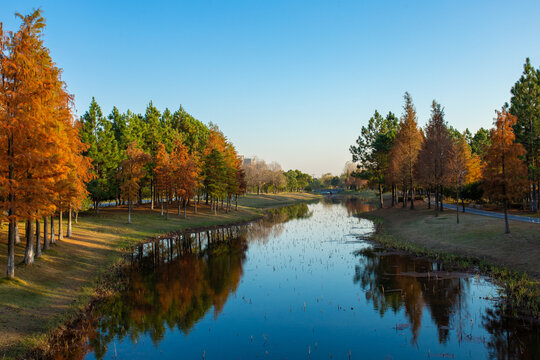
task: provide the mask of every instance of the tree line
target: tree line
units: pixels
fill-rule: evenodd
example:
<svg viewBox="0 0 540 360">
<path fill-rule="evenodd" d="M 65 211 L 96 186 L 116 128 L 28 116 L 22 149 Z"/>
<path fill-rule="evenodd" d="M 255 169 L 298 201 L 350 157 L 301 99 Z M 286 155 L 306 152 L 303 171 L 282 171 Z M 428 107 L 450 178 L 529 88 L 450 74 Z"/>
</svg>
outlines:
<svg viewBox="0 0 540 360">
<path fill-rule="evenodd" d="M 412 210 L 417 191 L 426 194 L 429 208 L 433 201 L 436 214 L 443 209 L 443 196 L 450 196 L 461 202 L 464 212 L 464 199 L 502 204 L 505 215 L 505 231 L 509 232 L 507 209 L 513 202 L 520 202 L 532 212 L 538 211 L 537 201 L 539 193 L 540 125 L 540 69 L 534 69 L 527 58 L 523 74 L 511 89 L 510 104 L 506 103 L 501 110 L 497 110 L 493 128 L 489 130 L 481 128 L 473 135 L 468 129 L 461 133 L 446 122 L 444 109 L 437 101 L 432 102 L 430 118 L 424 128 L 419 127 L 416 111 L 411 95 L 405 92 L 403 112 L 400 118 L 390 112 L 385 117 L 376 110 L 366 126 L 362 127 L 360 136 L 350 148 L 353 161 L 357 163 L 357 170 L 354 175 L 367 181 L 369 186 L 378 190 L 380 207 L 383 205 L 383 192 L 391 191 L 392 207 L 400 201 L 405 208 L 409 202 Z"/>
<path fill-rule="evenodd" d="M 88 109 L 82 117 L 81 137 L 88 147 L 84 154 L 91 159 L 97 176 L 88 183 L 88 191 L 93 204 L 94 211 L 98 212 L 100 203 L 104 201 L 114 201 L 118 204 L 128 204 L 128 220 L 131 221 L 131 210 L 134 204 L 142 204 L 144 198 L 150 198 L 151 210 L 157 203 L 161 205 L 162 215 L 169 216 L 169 204 L 177 203 L 179 213 L 183 205 L 185 217 L 187 205 L 196 197 L 195 208 L 202 195 L 208 204 L 215 213 L 221 200 L 221 206 L 230 211 L 232 199 L 246 192 L 245 172 L 241 165 L 241 161 L 234 146 L 214 124 L 206 125 L 186 112 L 182 106 L 172 113 L 168 108 L 161 112 L 150 101 L 144 115 L 131 112 L 120 113 L 116 106 L 106 118 L 94 97 Z"/>
<path fill-rule="evenodd" d="M 286 191 L 292 192 L 307 191 L 311 190 L 310 184 L 313 182 L 313 178 L 309 175 L 297 169 L 293 170 L 283 171 L 280 164 L 273 162 L 268 164 L 263 160 L 255 157 L 243 160 L 243 168 L 245 172 L 248 190 L 257 194 L 270 192 L 274 193 Z"/>
<path fill-rule="evenodd" d="M 231 210 L 233 200 L 246 191 L 245 172 L 234 146 L 214 124 L 206 125 L 189 114 L 181 107 L 175 112 L 166 109 L 161 113 L 150 101 L 143 116 L 129 111 L 122 113 L 115 107 L 106 118 L 94 97 L 88 109 L 81 118 L 74 117 L 73 98 L 61 76 L 62 71 L 54 62 L 42 39 L 45 22 L 39 9 L 31 14 L 26 16 L 17 14 L 22 23 L 17 31 L 4 31 L 0 22 L 0 164 L 0 225 L 8 223 L 7 276 L 12 279 L 15 275 L 15 245 L 20 242 L 19 221 L 25 221 L 26 246 L 24 263 L 30 264 L 54 243 L 64 236 L 62 217 L 66 211 L 68 218 L 66 236 L 72 236 L 72 214 L 93 207 L 97 213 L 102 201 L 114 201 L 128 206 L 128 223 L 134 204 L 141 204 L 144 198 L 150 198 L 151 208 L 160 203 L 162 215 L 169 216 L 169 203 L 178 205 L 178 214 L 193 202 L 197 212 L 197 204 L 202 200 L 209 204 L 215 214 L 220 207 L 226 211 Z"/>
<path fill-rule="evenodd" d="M 86 193 L 85 183 L 92 178 L 90 159 L 82 155 L 87 146 L 78 136 L 80 124 L 73 120 L 72 108 L 73 96 L 69 94 L 61 77 L 61 69 L 55 64 L 43 43 L 42 34 L 45 24 L 39 10 L 27 16 L 17 15 L 22 20 L 18 31 L 4 31 L 0 23 L 0 154 L 0 222 L 8 222 L 8 237 L 7 276 L 13 279 L 15 271 L 15 244 L 20 242 L 18 223 L 22 220 L 26 221 L 26 246 L 24 263 L 31 264 L 36 256 L 41 256 L 42 249 L 46 250 L 56 241 L 53 220 L 55 214 L 60 214 L 58 237 L 62 239 L 63 235 L 61 217 L 63 211 L 80 208 Z M 69 222 L 66 236 L 71 236 L 71 227 Z M 45 229 L 41 239 L 41 221 Z M 49 219 L 51 231 L 48 237 Z"/>
</svg>

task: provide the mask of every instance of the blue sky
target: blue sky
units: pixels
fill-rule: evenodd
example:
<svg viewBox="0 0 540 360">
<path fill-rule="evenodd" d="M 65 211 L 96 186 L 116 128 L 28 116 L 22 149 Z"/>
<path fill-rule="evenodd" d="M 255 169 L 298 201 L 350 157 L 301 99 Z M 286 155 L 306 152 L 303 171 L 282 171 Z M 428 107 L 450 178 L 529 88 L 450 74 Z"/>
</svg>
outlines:
<svg viewBox="0 0 540 360">
<path fill-rule="evenodd" d="M 142 113 L 150 100 L 161 109 L 177 109 L 180 105 L 203 122 L 216 122 L 242 154 L 279 162 L 284 169 L 295 168 L 317 175 L 327 172 L 339 173 L 350 156 L 348 150 L 374 111 L 401 113 L 403 92 L 410 91 L 416 106 L 421 126 L 428 120 L 431 101 L 435 99 L 445 107 L 447 122 L 461 130 L 491 126 L 495 110 L 509 100 L 511 86 L 520 76 L 525 58 L 530 57 L 534 66 L 540 67 L 540 39 L 539 1 L 316 1 L 96 1 L 1 0 L 0 20 L 9 31 L 19 26 L 13 12 L 27 13 L 41 6 L 47 21 L 45 41 L 58 65 L 64 69 L 64 78 L 75 97 L 78 116 L 83 114 L 94 95 L 106 114 L 116 105 L 122 111 L 129 109 Z"/>
</svg>

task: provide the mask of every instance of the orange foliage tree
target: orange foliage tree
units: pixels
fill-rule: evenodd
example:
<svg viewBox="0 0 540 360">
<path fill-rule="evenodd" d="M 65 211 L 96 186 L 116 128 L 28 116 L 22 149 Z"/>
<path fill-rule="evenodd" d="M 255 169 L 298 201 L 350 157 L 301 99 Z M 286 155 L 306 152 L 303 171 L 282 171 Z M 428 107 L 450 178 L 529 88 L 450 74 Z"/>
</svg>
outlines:
<svg viewBox="0 0 540 360">
<path fill-rule="evenodd" d="M 394 182 L 403 184 L 403 207 L 406 207 L 406 198 L 408 189 L 410 191 L 411 203 L 411 209 L 414 209 L 414 202 L 416 181 L 415 176 L 415 167 L 419 152 L 423 142 L 423 133 L 418 129 L 416 111 L 410 95 L 407 91 L 404 96 L 405 101 L 404 112 L 400 121 L 400 128 L 391 151 L 389 167 L 389 178 Z"/>
<path fill-rule="evenodd" d="M 9 222 L 7 276 L 15 277 L 14 248 L 16 233 L 16 224 L 21 220 L 27 220 L 28 225 L 25 263 L 30 264 L 34 261 L 35 253 L 40 254 L 41 249 L 40 238 L 39 219 L 52 213 L 63 194 L 59 192 L 59 183 L 69 178 L 70 166 L 81 151 L 76 145 L 77 137 L 74 133 L 73 117 L 71 107 L 73 97 L 66 92 L 65 84 L 61 79 L 61 71 L 52 61 L 48 49 L 44 47 L 41 35 L 45 25 L 40 9 L 27 16 L 18 15 L 23 22 L 17 32 L 4 33 L 0 27 L 0 75 L 1 79 L 0 96 L 0 162 L 0 216 Z M 37 242 L 34 241 L 33 221 L 38 225 Z M 78 172 L 71 177 L 75 181 L 85 174 Z M 84 160 L 78 163 L 84 167 Z"/>
<path fill-rule="evenodd" d="M 178 214 L 180 214 L 180 210 L 181 198 L 184 203 L 184 218 L 187 218 L 187 208 L 189 200 L 194 196 L 199 186 L 200 174 L 201 170 L 200 165 L 199 158 L 195 152 L 190 155 L 189 150 L 184 144 L 182 140 L 178 138 L 175 143 L 173 151 L 170 157 L 171 163 L 171 169 L 173 173 L 173 181 L 176 194 L 178 198 Z"/>
<path fill-rule="evenodd" d="M 455 186 L 456 196 L 456 215 L 457 223 L 459 223 L 459 200 L 461 196 L 462 185 L 473 183 L 481 178 L 481 161 L 478 155 L 472 153 L 469 145 L 464 135 L 457 139 L 452 145 L 447 165 L 449 176 L 449 184 L 453 184 Z M 465 212 L 463 198 L 461 198 L 463 212 Z"/>
<path fill-rule="evenodd" d="M 156 189 L 159 195 L 161 206 L 161 215 L 164 215 L 164 199 L 166 203 L 166 218 L 169 219 L 169 201 L 171 200 L 173 192 L 173 170 L 169 153 L 166 150 L 164 144 L 158 142 L 156 158 L 155 177 Z"/>
<path fill-rule="evenodd" d="M 504 207 L 505 221 L 505 233 L 510 233 L 507 213 L 508 203 L 513 200 L 522 199 L 527 190 L 527 168 L 519 157 L 527 153 L 521 144 L 515 142 L 515 136 L 513 128 L 517 120 L 516 116 L 510 114 L 505 107 L 500 111 L 496 111 L 495 128 L 491 130 L 491 145 L 487 151 L 485 158 L 486 163 L 483 171 L 484 185 L 484 193 L 490 200 L 502 202 Z"/>
<path fill-rule="evenodd" d="M 150 155 L 146 153 L 138 147 L 136 140 L 128 145 L 126 152 L 126 158 L 121 163 L 119 175 L 121 182 L 120 190 L 123 198 L 127 200 L 128 204 L 128 223 L 131 224 L 131 217 L 133 202 L 136 198 L 140 188 L 140 180 L 146 175 L 145 166 L 150 160 Z"/>
</svg>

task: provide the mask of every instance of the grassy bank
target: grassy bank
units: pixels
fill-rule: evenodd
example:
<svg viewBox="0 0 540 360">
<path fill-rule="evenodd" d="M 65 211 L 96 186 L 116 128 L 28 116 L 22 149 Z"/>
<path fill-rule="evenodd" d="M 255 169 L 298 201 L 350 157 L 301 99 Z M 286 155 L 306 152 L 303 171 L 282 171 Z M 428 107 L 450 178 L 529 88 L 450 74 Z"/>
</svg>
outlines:
<svg viewBox="0 0 540 360">
<path fill-rule="evenodd" d="M 445 260 L 466 267 L 472 267 L 492 276 L 495 281 L 505 287 L 515 306 L 525 307 L 538 315 L 540 311 L 540 288 L 539 284 L 540 274 L 540 226 L 536 224 L 510 221 L 511 234 L 504 234 L 504 221 L 499 219 L 460 212 L 460 223 L 456 225 L 456 212 L 446 210 L 437 217 L 432 209 L 428 209 L 425 203 L 417 202 L 415 211 L 399 207 L 379 209 L 364 216 L 375 220 L 380 227 L 378 232 L 374 236 L 374 240 L 385 246 Z"/>
<path fill-rule="evenodd" d="M 200 206 L 196 215 L 191 207 L 187 213 L 188 220 L 176 214 L 172 207 L 169 220 L 161 216 L 159 209 L 150 210 L 149 206 L 137 208 L 132 216 L 132 224 L 127 224 L 127 213 L 125 208 L 101 209 L 98 215 L 90 214 L 79 216 L 78 224 L 74 225 L 73 237 L 59 242 L 48 251 L 32 265 L 28 266 L 21 264 L 24 256 L 24 242 L 16 246 L 16 280 L 0 279 L 0 357 L 19 357 L 41 344 L 52 330 L 74 317 L 96 294 L 96 281 L 108 269 L 119 260 L 127 247 L 141 240 L 166 233 L 188 229 L 248 221 L 262 216 L 265 209 L 283 206 L 315 199 L 316 195 L 304 194 L 281 194 L 277 195 L 248 195 L 239 200 L 239 211 L 223 212 L 213 215 L 207 206 Z M 5 225 L 0 232 L 0 269 L 6 269 L 6 230 Z"/>
</svg>

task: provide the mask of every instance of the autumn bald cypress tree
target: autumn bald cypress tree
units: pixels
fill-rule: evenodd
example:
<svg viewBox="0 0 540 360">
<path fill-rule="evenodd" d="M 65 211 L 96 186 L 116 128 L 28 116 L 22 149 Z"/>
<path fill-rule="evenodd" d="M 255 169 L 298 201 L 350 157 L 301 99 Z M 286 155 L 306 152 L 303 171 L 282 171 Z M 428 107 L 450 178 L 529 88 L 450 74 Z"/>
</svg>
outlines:
<svg viewBox="0 0 540 360">
<path fill-rule="evenodd" d="M 511 201 L 522 198 L 526 194 L 527 180 L 527 168 L 520 159 L 526 152 L 523 146 L 519 143 L 515 143 L 515 136 L 513 128 L 517 120 L 516 116 L 509 113 L 504 106 L 501 111 L 496 111 L 495 128 L 491 130 L 491 145 L 486 154 L 485 159 L 486 163 L 483 174 L 484 184 L 484 193 L 490 200 L 502 202 L 504 207 L 505 223 L 505 234 L 510 232 L 507 213 L 508 205 Z"/>
<path fill-rule="evenodd" d="M 150 156 L 137 146 L 139 145 L 135 142 L 132 142 L 128 147 L 126 151 L 126 157 L 121 164 L 119 176 L 121 183 L 120 187 L 122 196 L 127 199 L 128 205 L 128 223 L 131 224 L 131 215 L 134 201 L 138 194 L 141 180 L 145 174 L 145 164 L 150 160 Z"/>
<path fill-rule="evenodd" d="M 420 181 L 430 193 L 432 187 L 435 192 L 435 212 L 438 216 L 438 210 L 443 210 L 442 195 L 443 186 L 448 182 L 448 170 L 449 158 L 452 151 L 452 141 L 444 117 L 444 109 L 434 100 L 432 104 L 431 116 L 425 130 L 425 140 L 418 155 L 418 160 L 416 170 Z M 428 195 L 428 204 L 431 201 Z"/>
<path fill-rule="evenodd" d="M 404 189 L 403 193 L 404 197 L 404 207 L 406 206 L 405 199 L 407 191 L 410 191 L 411 209 L 414 209 L 415 188 L 416 184 L 415 171 L 415 167 L 419 152 L 421 148 L 423 140 L 423 136 L 417 125 L 417 120 L 416 111 L 412 101 L 412 98 L 407 91 L 404 96 L 405 104 L 403 109 L 404 111 L 400 121 L 400 128 L 391 151 L 391 162 L 388 168 L 395 178 L 400 180 L 403 185 Z"/>
<path fill-rule="evenodd" d="M 7 37 L 2 36 L 2 48 L 1 67 L 2 85 L 0 96 L 0 151 L 6 156 L 0 156 L 0 207 L 7 212 L 9 222 L 7 276 L 14 277 L 14 224 L 23 218 L 28 221 L 27 241 L 25 256 L 25 263 L 30 264 L 34 261 L 34 255 L 41 250 L 38 235 L 35 239 L 32 227 L 36 221 L 54 211 L 55 185 L 59 180 L 67 178 L 71 156 L 81 153 L 69 145 L 72 127 L 71 96 L 66 92 L 65 85 L 61 79 L 61 71 L 50 58 L 49 51 L 43 45 L 41 34 L 45 25 L 41 12 L 38 10 L 27 16 L 18 15 L 22 21 L 21 29 Z"/>
</svg>

